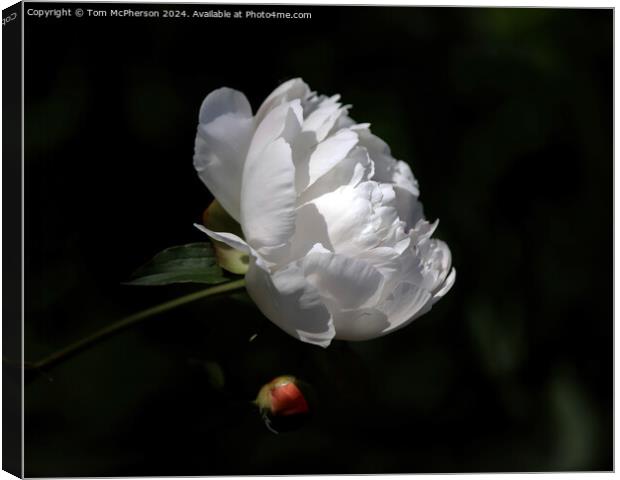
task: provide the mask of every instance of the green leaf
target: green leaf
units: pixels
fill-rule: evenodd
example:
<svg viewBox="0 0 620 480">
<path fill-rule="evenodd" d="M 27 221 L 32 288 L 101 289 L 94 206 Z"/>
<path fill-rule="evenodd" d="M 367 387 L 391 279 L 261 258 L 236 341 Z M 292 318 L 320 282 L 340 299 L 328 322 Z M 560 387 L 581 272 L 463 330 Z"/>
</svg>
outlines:
<svg viewBox="0 0 620 480">
<path fill-rule="evenodd" d="M 156 255 L 148 262 L 137 270 L 126 284 L 133 285 L 166 285 L 176 283 L 190 283 L 215 284 L 224 282 L 230 279 L 223 276 L 222 269 L 218 266 L 212 245 L 207 242 L 201 242 L 167 248 Z"/>
</svg>

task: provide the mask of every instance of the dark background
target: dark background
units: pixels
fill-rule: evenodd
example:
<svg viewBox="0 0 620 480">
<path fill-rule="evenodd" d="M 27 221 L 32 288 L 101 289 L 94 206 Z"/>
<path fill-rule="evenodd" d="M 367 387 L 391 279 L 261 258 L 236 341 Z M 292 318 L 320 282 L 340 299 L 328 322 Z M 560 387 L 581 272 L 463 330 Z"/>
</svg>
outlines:
<svg viewBox="0 0 620 480">
<path fill-rule="evenodd" d="M 209 299 L 152 319 L 34 378 L 25 388 L 25 473 L 29 476 L 84 476 L 612 470 L 612 10 L 321 7 L 295 6 L 290 11 L 312 11 L 312 20 L 256 20 L 99 18 L 25 19 L 26 360 L 34 360 L 130 313 L 190 291 L 193 287 L 133 287 L 120 285 L 134 269 L 164 247 L 205 240 L 192 226 L 212 198 L 191 167 L 199 104 L 210 90 L 226 85 L 244 91 L 255 108 L 282 81 L 301 75 L 318 93 L 341 93 L 355 120 L 371 122 L 373 131 L 389 143 L 395 157 L 409 161 L 419 182 L 428 219 L 441 218 L 437 236 L 449 243 L 458 273 L 455 287 L 432 311 L 396 334 L 363 343 L 336 342 L 327 350 L 300 343 L 280 331 L 242 299 Z M 261 385 L 282 373 L 296 374 L 313 385 L 318 400 L 313 418 L 300 430 L 278 435 L 268 432 L 251 403 Z M 206 10 L 226 7 L 173 5 L 172 9 Z M 61 8 L 62 4 L 27 4 L 26 8 Z"/>
</svg>

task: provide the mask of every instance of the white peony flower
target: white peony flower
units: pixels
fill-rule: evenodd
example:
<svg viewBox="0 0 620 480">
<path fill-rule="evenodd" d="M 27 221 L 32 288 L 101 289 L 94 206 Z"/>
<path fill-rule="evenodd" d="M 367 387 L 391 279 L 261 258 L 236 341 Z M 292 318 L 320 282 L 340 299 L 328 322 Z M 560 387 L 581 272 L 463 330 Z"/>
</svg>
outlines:
<svg viewBox="0 0 620 480">
<path fill-rule="evenodd" d="M 431 238 L 438 222 L 431 224 L 424 219 L 417 182 L 407 164 L 392 157 L 388 145 L 370 131 L 369 124 L 356 124 L 348 115 L 349 106 L 339 103 L 339 95 L 328 97 L 311 92 L 302 79 L 293 79 L 283 84 L 270 94 L 255 114 L 243 93 L 229 88 L 221 88 L 209 93 L 201 106 L 195 147 L 194 164 L 199 176 L 223 207 L 241 226 L 245 239 L 229 232 L 216 232 L 197 225 L 212 238 L 250 255 L 250 262 L 246 277 L 247 291 L 261 311 L 281 329 L 300 340 L 327 347 L 332 339 L 363 340 L 382 336 L 402 327 L 429 310 L 453 285 L 455 276 L 449 248 L 443 241 Z"/>
</svg>

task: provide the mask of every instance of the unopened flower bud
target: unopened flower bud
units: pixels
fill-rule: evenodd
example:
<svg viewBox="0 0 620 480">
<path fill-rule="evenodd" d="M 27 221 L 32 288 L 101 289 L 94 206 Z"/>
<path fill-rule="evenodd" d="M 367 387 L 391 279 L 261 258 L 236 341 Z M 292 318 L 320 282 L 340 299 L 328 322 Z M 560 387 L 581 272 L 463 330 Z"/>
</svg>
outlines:
<svg viewBox="0 0 620 480">
<path fill-rule="evenodd" d="M 212 240 L 216 255 L 218 265 L 231 273 L 243 275 L 248 271 L 249 261 L 248 253 L 239 251 L 224 243 L 216 240 Z M 228 231 L 233 232 L 237 235 L 242 236 L 241 227 L 221 206 L 215 199 L 203 213 L 202 218 L 203 225 L 208 228 L 217 231 Z"/>
<path fill-rule="evenodd" d="M 288 375 L 284 375 L 276 378 L 263 386 L 260 390 L 255 402 L 259 409 L 268 428 L 276 433 L 297 428 L 303 423 L 310 413 L 310 409 L 309 404 L 302 390 L 307 390 L 307 387 L 300 388 L 300 383 L 295 377 Z"/>
</svg>

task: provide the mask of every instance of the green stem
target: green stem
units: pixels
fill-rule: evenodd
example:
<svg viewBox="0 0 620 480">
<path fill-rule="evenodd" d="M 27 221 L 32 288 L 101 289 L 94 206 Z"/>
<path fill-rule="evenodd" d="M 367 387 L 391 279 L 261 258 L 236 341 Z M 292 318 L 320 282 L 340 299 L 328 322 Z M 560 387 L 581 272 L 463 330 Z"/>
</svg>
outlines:
<svg viewBox="0 0 620 480">
<path fill-rule="evenodd" d="M 245 279 L 239 280 L 219 285 L 195 292 L 163 303 L 128 316 L 85 337 L 51 354 L 36 362 L 29 363 L 25 366 L 29 368 L 39 369 L 48 368 L 76 354 L 90 346 L 146 319 L 153 316 L 170 310 L 185 304 L 204 298 L 218 294 L 242 288 L 245 284 Z"/>
</svg>

